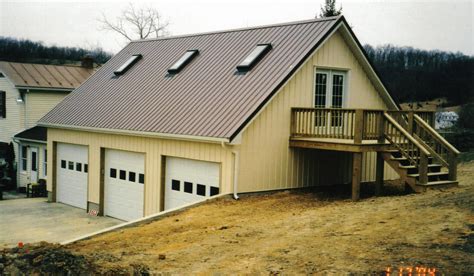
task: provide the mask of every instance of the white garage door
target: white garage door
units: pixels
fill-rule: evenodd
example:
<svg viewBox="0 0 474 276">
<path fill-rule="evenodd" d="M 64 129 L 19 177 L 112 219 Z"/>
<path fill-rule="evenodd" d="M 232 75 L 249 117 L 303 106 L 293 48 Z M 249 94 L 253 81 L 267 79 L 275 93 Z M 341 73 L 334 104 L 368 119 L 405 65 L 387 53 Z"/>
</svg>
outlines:
<svg viewBox="0 0 474 276">
<path fill-rule="evenodd" d="M 143 217 L 144 199 L 144 165 L 145 163 L 144 154 L 132 152 L 113 150 L 105 150 L 104 200 L 104 209 L 105 215 L 128 221 Z"/>
<path fill-rule="evenodd" d="M 68 144 L 58 143 L 57 146 L 57 166 L 56 195 L 56 200 L 63 203 L 85 209 L 87 208 L 88 164 L 88 147 L 86 146 Z"/>
<path fill-rule="evenodd" d="M 166 157 L 166 164 L 165 191 L 165 210 L 175 208 L 183 205 L 201 200 L 219 193 L 219 189 L 220 167 L 218 163 L 171 157 Z"/>
</svg>

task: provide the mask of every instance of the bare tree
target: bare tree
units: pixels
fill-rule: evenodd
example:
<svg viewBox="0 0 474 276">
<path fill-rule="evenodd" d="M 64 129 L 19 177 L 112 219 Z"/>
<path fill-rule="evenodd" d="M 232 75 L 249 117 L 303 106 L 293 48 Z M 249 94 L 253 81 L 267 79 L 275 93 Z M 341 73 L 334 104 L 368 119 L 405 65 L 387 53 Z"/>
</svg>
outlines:
<svg viewBox="0 0 474 276">
<path fill-rule="evenodd" d="M 122 11 L 121 15 L 116 18 L 115 21 L 111 21 L 103 12 L 102 17 L 97 20 L 102 24 L 102 29 L 116 32 L 125 38 L 130 41 L 136 39 L 143 39 L 155 37 L 159 37 L 167 35 L 167 28 L 169 24 L 165 19 L 164 21 L 159 11 L 151 7 L 143 8 L 137 8 L 131 3 L 129 3 L 128 7 Z"/>
</svg>

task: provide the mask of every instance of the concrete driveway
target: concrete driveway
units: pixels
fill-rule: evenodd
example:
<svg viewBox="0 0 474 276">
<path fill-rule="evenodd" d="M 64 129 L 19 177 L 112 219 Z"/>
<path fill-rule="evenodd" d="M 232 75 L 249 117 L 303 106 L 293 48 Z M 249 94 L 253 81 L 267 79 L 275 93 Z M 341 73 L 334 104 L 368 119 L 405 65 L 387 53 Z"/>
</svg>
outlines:
<svg viewBox="0 0 474 276">
<path fill-rule="evenodd" d="M 66 241 L 80 236 L 122 223 L 123 221 L 107 217 L 96 217 L 87 214 L 85 210 L 58 203 L 48 203 L 45 198 L 27 198 L 0 201 L 0 247 L 9 247 L 17 245 L 20 241 L 24 243 L 29 243 L 43 241 L 55 243 Z"/>
</svg>

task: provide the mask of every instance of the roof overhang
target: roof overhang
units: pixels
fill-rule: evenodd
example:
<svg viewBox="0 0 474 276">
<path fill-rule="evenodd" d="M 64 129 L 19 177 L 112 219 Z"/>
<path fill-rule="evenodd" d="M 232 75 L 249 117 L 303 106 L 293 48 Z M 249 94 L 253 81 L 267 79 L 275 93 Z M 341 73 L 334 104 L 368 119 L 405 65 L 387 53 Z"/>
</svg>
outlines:
<svg viewBox="0 0 474 276">
<path fill-rule="evenodd" d="M 201 142 L 210 143 L 230 143 L 229 139 L 225 138 L 212 137 L 198 136 L 184 135 L 164 133 L 160 133 L 139 131 L 126 130 L 114 129 L 98 128 L 78 126 L 74 126 L 55 124 L 38 123 L 38 126 L 41 126 L 49 128 L 80 131 L 99 133 L 112 134 L 119 135 L 123 135 L 154 138 L 169 139 L 185 141 Z"/>
<path fill-rule="evenodd" d="M 66 92 L 70 92 L 74 90 L 74 88 L 66 88 L 48 87 L 44 87 L 26 86 L 15 86 L 15 88 L 19 89 L 23 89 L 31 91 L 37 90 L 42 91 L 49 91 Z"/>
<path fill-rule="evenodd" d="M 47 141 L 39 140 L 29 139 L 17 137 L 13 137 L 12 140 L 18 143 L 23 142 L 33 143 L 42 144 L 47 144 Z"/>
</svg>

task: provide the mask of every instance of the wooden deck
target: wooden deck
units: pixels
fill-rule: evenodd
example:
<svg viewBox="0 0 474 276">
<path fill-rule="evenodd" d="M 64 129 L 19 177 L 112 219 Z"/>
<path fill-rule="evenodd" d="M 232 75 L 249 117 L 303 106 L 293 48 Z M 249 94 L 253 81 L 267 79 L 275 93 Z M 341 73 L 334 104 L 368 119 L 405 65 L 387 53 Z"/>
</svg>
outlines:
<svg viewBox="0 0 474 276">
<path fill-rule="evenodd" d="M 328 138 L 306 137 L 292 137 L 290 140 L 290 147 L 308 148 L 337 151 L 352 152 L 364 152 L 385 151 L 390 150 L 395 148 L 387 141 L 385 142 L 380 142 L 376 140 L 364 140 L 359 143 L 355 143 L 353 139 L 338 139 Z"/>
<path fill-rule="evenodd" d="M 376 192 L 380 192 L 383 186 L 384 161 L 388 163 L 399 175 L 402 180 L 416 191 L 421 191 L 429 187 L 455 185 L 457 167 L 456 159 L 459 152 L 434 130 L 434 112 L 428 112 L 345 109 L 293 108 L 291 115 L 291 134 L 289 142 L 290 147 L 337 151 L 349 152 L 353 153 L 352 184 L 352 197 L 355 201 L 359 198 L 362 164 L 362 152 L 377 152 L 376 171 Z"/>
</svg>

